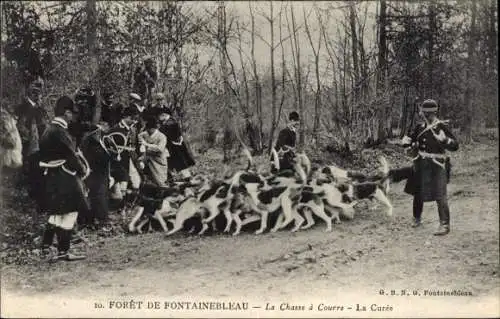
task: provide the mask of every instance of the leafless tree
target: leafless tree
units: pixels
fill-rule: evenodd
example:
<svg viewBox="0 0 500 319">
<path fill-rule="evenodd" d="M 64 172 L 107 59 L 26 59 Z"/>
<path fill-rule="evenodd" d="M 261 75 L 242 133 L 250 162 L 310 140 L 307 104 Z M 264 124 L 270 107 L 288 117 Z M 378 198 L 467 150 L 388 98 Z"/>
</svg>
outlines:
<svg viewBox="0 0 500 319">
<path fill-rule="evenodd" d="M 315 79 L 316 84 L 315 97 L 314 109 L 313 130 L 313 140 L 315 144 L 318 142 L 318 136 L 320 127 L 321 107 L 321 93 L 320 66 L 320 54 L 322 39 L 321 34 L 319 34 L 317 42 L 317 47 L 314 45 L 312 36 L 307 17 L 305 8 L 303 8 L 303 14 L 305 29 L 311 48 L 313 52 L 314 59 Z M 319 14 L 316 9 L 316 18 Z"/>
</svg>

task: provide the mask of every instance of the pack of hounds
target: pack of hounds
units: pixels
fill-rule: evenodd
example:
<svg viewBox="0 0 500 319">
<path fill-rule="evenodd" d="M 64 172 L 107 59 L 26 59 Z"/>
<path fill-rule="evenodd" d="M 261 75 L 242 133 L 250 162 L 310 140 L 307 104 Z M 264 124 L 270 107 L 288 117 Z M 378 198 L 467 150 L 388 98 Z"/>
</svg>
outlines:
<svg viewBox="0 0 500 319">
<path fill-rule="evenodd" d="M 280 170 L 276 152 L 272 152 L 271 170 L 267 173 L 260 172 L 255 166 L 248 150 L 243 150 L 248 159 L 248 164 L 246 168 L 227 173 L 221 178 L 211 179 L 204 175 L 199 174 L 181 181 L 173 182 L 167 187 L 159 187 L 145 184 L 141 185 L 128 212 L 123 211 L 124 217 L 130 213 L 132 218 L 128 225 L 128 231 L 132 233 L 143 233 L 152 230 L 152 224 L 158 225 L 169 236 L 183 230 L 200 235 L 204 234 L 207 230 L 228 233 L 233 229 L 232 236 L 239 235 L 243 226 L 259 222 L 260 226 L 254 234 L 263 234 L 270 226 L 270 232 L 275 232 L 291 225 L 291 232 L 308 229 L 321 219 L 326 225 L 325 231 L 331 232 L 333 223 L 340 223 L 340 216 L 351 220 L 354 216 L 354 206 L 361 200 L 368 199 L 377 201 L 385 205 L 387 216 L 392 216 L 393 208 L 387 196 L 390 181 L 388 163 L 383 156 L 379 157 L 380 169 L 375 176 L 366 181 L 359 181 L 348 176 L 348 172 L 334 165 L 328 165 L 320 167 L 311 167 L 311 162 L 304 153 L 297 154 L 294 161 L 294 170 Z"/>
</svg>

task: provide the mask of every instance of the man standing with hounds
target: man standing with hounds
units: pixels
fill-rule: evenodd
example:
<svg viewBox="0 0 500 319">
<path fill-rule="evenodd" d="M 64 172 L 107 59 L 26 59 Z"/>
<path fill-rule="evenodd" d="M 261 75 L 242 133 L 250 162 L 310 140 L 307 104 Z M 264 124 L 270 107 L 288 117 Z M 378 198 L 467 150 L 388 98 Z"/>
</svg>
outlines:
<svg viewBox="0 0 500 319">
<path fill-rule="evenodd" d="M 167 137 L 167 149 L 169 154 L 168 161 L 169 170 L 180 174 L 182 178 L 189 178 L 191 175 L 189 168 L 195 165 L 195 161 L 184 140 L 180 125 L 172 116 L 172 112 L 170 108 L 164 108 L 159 111 L 159 119 L 161 124 L 160 131 Z M 170 172 L 169 175 L 172 179 L 172 175 Z"/>
<path fill-rule="evenodd" d="M 146 119 L 145 131 L 140 133 L 138 139 L 140 146 L 140 152 L 143 153 L 141 159 L 144 163 L 146 175 L 150 180 L 153 183 L 157 186 L 162 187 L 166 186 L 166 182 L 168 178 L 168 160 L 169 154 L 167 148 L 167 137 L 159 131 L 159 123 L 156 117 L 153 116 Z"/>
<path fill-rule="evenodd" d="M 35 199 L 39 212 L 45 211 L 45 200 L 41 190 L 44 188 L 43 183 L 43 178 L 41 175 L 38 164 L 39 160 L 39 147 L 40 139 L 49 124 L 50 120 L 48 113 L 43 106 L 41 97 L 43 85 L 42 82 L 34 81 L 28 88 L 25 97 L 21 103 L 15 107 L 15 115 L 18 119 L 17 126 L 22 142 L 23 170 L 28 181 L 30 197 Z"/>
<path fill-rule="evenodd" d="M 279 161 L 280 170 L 294 170 L 294 162 L 296 146 L 297 133 L 297 129 L 299 125 L 299 115 L 296 111 L 292 111 L 289 115 L 288 119 L 288 123 L 287 127 L 283 129 L 279 132 L 277 141 L 275 147 L 278 155 Z"/>
<path fill-rule="evenodd" d="M 73 119 L 76 112 L 73 100 L 67 96 L 63 96 L 57 101 L 54 112 L 55 116 L 42 138 L 40 144 L 40 166 L 44 173 L 46 180 L 45 194 L 47 201 L 48 222 L 43 237 L 43 244 L 42 249 L 44 254 L 49 254 L 54 235 L 57 235 L 58 253 L 52 261 L 62 260 L 69 261 L 84 259 L 86 257 L 69 253 L 72 231 L 76 223 L 79 211 L 87 211 L 89 207 L 84 189 L 83 180 L 89 175 L 89 166 L 82 154 L 78 152 L 75 144 L 68 131 L 68 125 Z"/>
<path fill-rule="evenodd" d="M 133 168 L 133 161 L 134 159 L 136 146 L 134 136 L 136 135 L 135 126 L 137 122 L 136 119 L 139 113 L 138 108 L 131 106 L 124 109 L 119 123 L 108 131 L 108 135 L 111 136 L 117 147 L 118 154 L 116 160 L 112 162 L 110 171 L 115 183 L 113 187 L 112 198 L 121 201 L 123 200 L 126 193 L 131 176 L 130 169 Z"/>
<path fill-rule="evenodd" d="M 413 212 L 414 222 L 412 227 L 419 227 L 421 224 L 421 218 L 424 202 L 436 201 L 438 208 L 440 223 L 438 230 L 433 234 L 438 236 L 447 235 L 450 231 L 450 215 L 447 197 L 447 184 L 449 180 L 451 166 L 449 158 L 446 154 L 446 151 L 457 151 L 459 147 L 458 142 L 444 121 L 439 120 L 437 116 L 439 108 L 437 102 L 431 99 L 424 101 L 420 109 L 420 113 L 425 122 L 416 127 L 410 136 L 405 136 L 402 141 L 403 146 L 412 148 L 416 156 L 413 161 L 413 168 L 409 171 L 407 183 L 405 187 L 405 192 L 414 196 L 413 203 Z"/>
</svg>

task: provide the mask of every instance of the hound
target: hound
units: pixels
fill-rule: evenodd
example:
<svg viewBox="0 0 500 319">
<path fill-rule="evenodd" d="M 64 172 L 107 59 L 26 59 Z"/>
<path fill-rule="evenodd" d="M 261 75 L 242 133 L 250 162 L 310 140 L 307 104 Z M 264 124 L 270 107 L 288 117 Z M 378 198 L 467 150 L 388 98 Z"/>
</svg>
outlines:
<svg viewBox="0 0 500 319">
<path fill-rule="evenodd" d="M 386 158 L 382 156 L 378 158 L 382 166 L 381 169 L 382 175 L 371 179 L 371 181 L 356 183 L 358 182 L 350 182 L 339 184 L 337 188 L 351 200 L 356 201 L 364 199 L 369 199 L 371 200 L 376 199 L 384 205 L 386 206 L 386 212 L 387 216 L 392 217 L 393 215 L 393 207 L 390 201 L 387 197 L 390 187 L 389 167 Z"/>
<path fill-rule="evenodd" d="M 235 191 L 231 182 L 226 180 L 227 181 L 218 181 L 205 185 L 200 191 L 202 192 L 197 196 L 191 196 L 187 198 L 180 204 L 179 208 L 175 214 L 174 227 L 165 235 L 169 236 L 177 232 L 182 229 L 185 221 L 196 216 L 201 216 L 202 230 L 197 234 L 202 235 L 208 228 L 208 224 L 216 218 L 222 210 L 226 219 L 227 225 L 231 223 L 230 203 Z M 208 211 L 208 216 L 205 215 Z"/>
</svg>

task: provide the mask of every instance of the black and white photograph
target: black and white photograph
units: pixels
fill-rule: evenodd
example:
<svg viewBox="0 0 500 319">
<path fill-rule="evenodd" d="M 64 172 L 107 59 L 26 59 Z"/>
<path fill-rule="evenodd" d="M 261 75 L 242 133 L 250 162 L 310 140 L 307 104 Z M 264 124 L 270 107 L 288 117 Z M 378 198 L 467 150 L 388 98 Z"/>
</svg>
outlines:
<svg viewBox="0 0 500 319">
<path fill-rule="evenodd" d="M 0 318 L 500 318 L 499 162 L 498 107 L 498 4 L 495 0 L 342 1 L 1 1 L 0 231 Z"/>
</svg>

